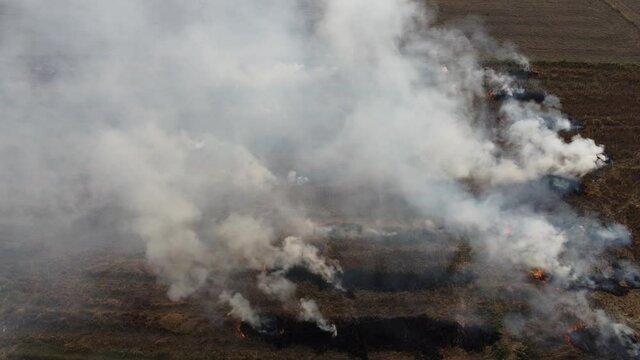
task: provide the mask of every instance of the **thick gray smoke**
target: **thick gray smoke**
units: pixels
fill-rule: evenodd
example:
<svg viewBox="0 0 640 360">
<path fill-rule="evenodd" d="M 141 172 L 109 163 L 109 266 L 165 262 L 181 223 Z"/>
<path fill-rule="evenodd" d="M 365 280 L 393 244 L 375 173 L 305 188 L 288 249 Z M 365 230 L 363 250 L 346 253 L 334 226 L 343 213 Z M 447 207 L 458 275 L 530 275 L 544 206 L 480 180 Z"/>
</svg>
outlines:
<svg viewBox="0 0 640 360">
<path fill-rule="evenodd" d="M 2 226 L 12 239 L 47 242 L 54 248 L 109 241 L 144 243 L 148 259 L 175 300 L 206 288 L 216 288 L 232 309 L 230 314 L 255 324 L 261 321 L 246 299 L 226 281 L 231 272 L 257 271 L 256 288 L 268 296 L 299 307 L 301 317 L 334 332 L 311 299 L 295 300 L 295 285 L 283 276 L 287 269 L 301 265 L 340 289 L 340 265 L 326 258 L 307 240 L 314 230 L 314 210 L 293 196 L 327 186 L 352 191 L 365 187 L 402 197 L 426 221 L 440 225 L 453 235 L 466 235 L 486 260 L 512 267 L 542 267 L 568 282 L 585 274 L 603 249 L 628 242 L 628 234 L 621 227 L 606 227 L 563 208 L 541 213 L 525 194 L 531 183 L 545 176 L 579 177 L 603 165 L 604 148 L 578 135 L 567 142 L 557 134 L 570 126 L 555 104 L 504 103 L 497 122 L 477 103 L 486 101 L 486 83 L 498 90 L 515 91 L 512 79 L 484 69 L 479 62 L 484 56 L 526 62 L 523 56 L 499 46 L 476 27 L 456 29 L 434 26 L 431 12 L 408 0 L 239 1 L 57 1 L 15 0 L 2 3 L 0 42 L 0 117 L 0 177 Z M 351 209 L 358 206 L 337 201 L 338 206 Z"/>
<path fill-rule="evenodd" d="M 225 291 L 220 294 L 220 302 L 226 303 L 231 307 L 231 311 L 227 314 L 235 318 L 248 323 L 254 326 L 258 326 L 262 323 L 259 317 L 251 306 L 250 302 L 239 293 L 236 293 L 232 295 Z"/>
</svg>

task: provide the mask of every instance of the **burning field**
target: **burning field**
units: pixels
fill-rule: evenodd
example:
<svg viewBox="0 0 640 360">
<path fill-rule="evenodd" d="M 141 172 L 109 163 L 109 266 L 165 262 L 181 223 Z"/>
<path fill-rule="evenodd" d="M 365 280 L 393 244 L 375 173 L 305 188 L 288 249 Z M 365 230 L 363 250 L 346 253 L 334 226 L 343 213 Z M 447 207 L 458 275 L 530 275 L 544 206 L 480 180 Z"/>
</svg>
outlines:
<svg viewBox="0 0 640 360">
<path fill-rule="evenodd" d="M 476 21 L 442 21 L 434 9 L 410 0 L 377 1 L 217 2 L 140 1 L 90 2 L 65 1 L 45 11 L 43 1 L 8 1 L 0 7 L 5 34 L 0 35 L 2 116 L 0 138 L 0 357 L 11 359 L 269 359 L 331 358 L 390 359 L 640 359 L 640 270 L 635 235 L 640 229 L 637 137 L 640 85 L 640 67 L 631 65 L 531 62 L 512 46 L 493 39 Z"/>
</svg>

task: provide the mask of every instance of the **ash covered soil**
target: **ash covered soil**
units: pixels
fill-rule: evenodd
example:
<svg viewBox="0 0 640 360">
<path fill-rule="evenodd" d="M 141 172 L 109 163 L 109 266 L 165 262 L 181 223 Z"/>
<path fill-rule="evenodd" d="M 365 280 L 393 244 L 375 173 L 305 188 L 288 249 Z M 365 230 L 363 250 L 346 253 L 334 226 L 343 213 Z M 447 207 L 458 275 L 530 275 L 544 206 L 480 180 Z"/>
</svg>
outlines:
<svg viewBox="0 0 640 360">
<path fill-rule="evenodd" d="M 239 331 L 238 323 L 224 316 L 229 309 L 213 303 L 203 294 L 178 303 L 168 300 L 165 287 L 158 284 L 152 270 L 145 263 L 143 254 L 133 256 L 106 249 L 51 259 L 45 266 L 36 262 L 42 249 L 13 246 L 5 243 L 1 252 L 0 304 L 0 357 L 11 359 L 256 359 L 349 358 L 360 350 L 310 344 L 298 341 L 277 344 Z M 413 232 L 401 238 L 372 241 L 365 235 L 317 239 L 316 243 L 324 254 L 339 261 L 345 269 L 344 279 L 348 294 L 326 286 L 303 272 L 289 274 L 298 284 L 297 295 L 315 298 L 328 319 L 337 324 L 353 325 L 356 319 L 438 322 L 462 322 L 463 327 L 482 326 L 485 330 L 498 334 L 498 338 L 485 337 L 480 348 L 465 350 L 460 341 L 439 346 L 438 354 L 448 359 L 512 358 L 517 359 L 582 359 L 590 356 L 565 342 L 566 329 L 545 329 L 536 337 L 536 323 L 530 324 L 526 336 L 519 338 L 502 335 L 509 312 L 527 312 L 527 305 L 518 294 L 529 289 L 548 285 L 532 282 L 525 268 L 522 275 L 504 274 L 499 268 L 469 269 L 474 254 L 463 239 L 444 238 L 436 229 Z M 565 112 L 587 125 L 580 133 L 605 145 L 614 163 L 585 178 L 582 192 L 570 197 L 569 201 L 584 213 L 596 212 L 605 219 L 619 222 L 629 227 L 634 235 L 640 233 L 640 140 L 638 136 L 640 105 L 640 66 L 553 62 L 537 63 L 543 73 L 541 80 L 548 91 L 561 97 Z M 622 319 L 636 330 L 640 330 L 640 290 L 631 289 L 621 294 L 599 291 L 591 291 L 587 297 L 613 317 Z M 412 359 L 421 351 L 399 343 L 384 347 L 369 342 L 367 352 L 370 359 Z M 246 295 L 267 313 L 286 316 L 280 306 L 252 293 L 256 291 L 251 285 L 256 274 L 238 274 L 233 280 L 240 290 L 246 282 Z M 612 251 L 610 257 L 638 262 L 640 255 L 637 236 L 633 246 Z M 480 276 L 491 285 L 480 290 L 475 285 L 474 278 Z M 473 336 L 471 330 L 454 328 L 465 336 Z M 340 219 L 345 222 L 366 223 L 364 219 Z M 464 321 L 456 317 L 469 312 Z"/>
</svg>

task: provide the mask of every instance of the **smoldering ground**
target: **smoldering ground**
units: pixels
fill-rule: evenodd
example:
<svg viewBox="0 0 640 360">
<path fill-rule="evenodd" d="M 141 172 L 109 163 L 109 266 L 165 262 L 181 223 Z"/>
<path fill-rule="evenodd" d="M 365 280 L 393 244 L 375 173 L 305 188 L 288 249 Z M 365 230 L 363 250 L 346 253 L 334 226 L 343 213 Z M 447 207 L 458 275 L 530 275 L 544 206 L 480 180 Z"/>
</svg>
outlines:
<svg viewBox="0 0 640 360">
<path fill-rule="evenodd" d="M 567 140 L 558 134 L 570 124 L 552 97 L 537 105 L 506 101 L 496 114 L 487 104 L 487 88 L 513 93 L 519 91 L 510 76 L 482 68 L 481 59 L 491 57 L 528 66 L 525 58 L 509 47 L 500 46 L 475 25 L 436 26 L 433 12 L 412 1 L 277 1 L 156 2 L 128 1 L 93 2 L 68 0 L 52 6 L 42 1 L 5 1 L 2 8 L 0 108 L 1 220 L 7 241 L 37 243 L 62 252 L 103 243 L 140 244 L 171 299 L 178 300 L 206 290 L 231 307 L 230 314 L 257 325 L 261 315 L 228 279 L 233 272 L 256 271 L 256 289 L 305 320 L 314 319 L 321 328 L 334 329 L 311 298 L 301 298 L 286 273 L 301 266 L 342 292 L 342 265 L 320 253 L 318 243 L 308 241 L 330 213 L 363 217 L 373 224 L 388 220 L 439 227 L 450 239 L 468 239 L 478 265 L 493 264 L 509 271 L 541 267 L 560 283 L 574 283 L 590 275 L 601 254 L 609 247 L 629 244 L 629 234 L 621 227 L 577 215 L 557 195 L 534 184 L 549 175 L 576 179 L 605 165 L 604 148 L 578 134 Z M 545 314 L 555 314 L 554 305 L 581 301 L 572 292 L 550 298 Z M 575 316 L 592 323 L 604 321 L 584 305 Z M 320 189 L 330 198 L 330 210 L 313 201 Z"/>
</svg>

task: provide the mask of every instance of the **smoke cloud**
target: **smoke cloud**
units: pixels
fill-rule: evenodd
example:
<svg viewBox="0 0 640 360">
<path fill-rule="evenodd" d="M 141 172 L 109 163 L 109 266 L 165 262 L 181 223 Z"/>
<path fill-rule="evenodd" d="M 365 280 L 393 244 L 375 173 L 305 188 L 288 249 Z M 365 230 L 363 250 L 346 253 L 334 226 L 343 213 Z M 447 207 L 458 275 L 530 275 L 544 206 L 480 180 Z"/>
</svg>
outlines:
<svg viewBox="0 0 640 360">
<path fill-rule="evenodd" d="M 299 316 L 302 320 L 309 321 L 315 321 L 319 328 L 323 330 L 331 333 L 333 337 L 337 336 L 337 329 L 335 325 L 330 323 L 323 317 L 318 308 L 318 307 L 314 300 L 302 298 L 300 301 L 301 311 Z"/>
<path fill-rule="evenodd" d="M 248 323 L 254 326 L 259 326 L 261 322 L 259 317 L 251 306 L 250 302 L 246 299 L 240 294 L 236 293 L 232 295 L 225 291 L 221 293 L 219 298 L 220 302 L 227 303 L 231 309 L 229 315 L 234 317 L 240 320 Z"/>
<path fill-rule="evenodd" d="M 453 236 L 466 236 L 485 262 L 504 264 L 507 268 L 542 267 L 562 282 L 570 282 L 589 274 L 599 255 L 609 247 L 625 245 L 631 240 L 626 229 L 579 216 L 565 205 L 536 206 L 552 195 L 525 196 L 546 175 L 578 178 L 605 165 L 604 147 L 577 134 L 567 141 L 558 134 L 572 126 L 553 99 L 541 104 L 506 101 L 495 114 L 489 108 L 486 87 L 512 92 L 519 90 L 512 78 L 481 67 L 482 58 L 512 59 L 528 67 L 528 61 L 511 48 L 498 45 L 477 26 L 436 27 L 432 12 L 409 0 L 237 1 L 59 1 L 54 8 L 42 0 L 5 1 L 0 14 L 4 30 L 0 32 L 0 100 L 0 179 L 2 227 L 14 241 L 37 241 L 62 249 L 107 242 L 143 244 L 148 259 L 174 301 L 208 288 L 216 289 L 235 317 L 259 325 L 259 315 L 227 279 L 235 272 L 255 272 L 257 290 L 285 304 L 299 303 L 300 317 L 336 334 L 312 299 L 296 299 L 296 285 L 284 277 L 287 270 L 300 265 L 340 290 L 341 265 L 324 257 L 311 240 L 318 210 L 295 195 L 329 187 L 352 193 L 364 188 L 401 197 L 425 223 L 437 224 Z M 393 213 L 394 209 L 367 208 L 336 197 L 335 204 L 343 215 Z"/>
</svg>

